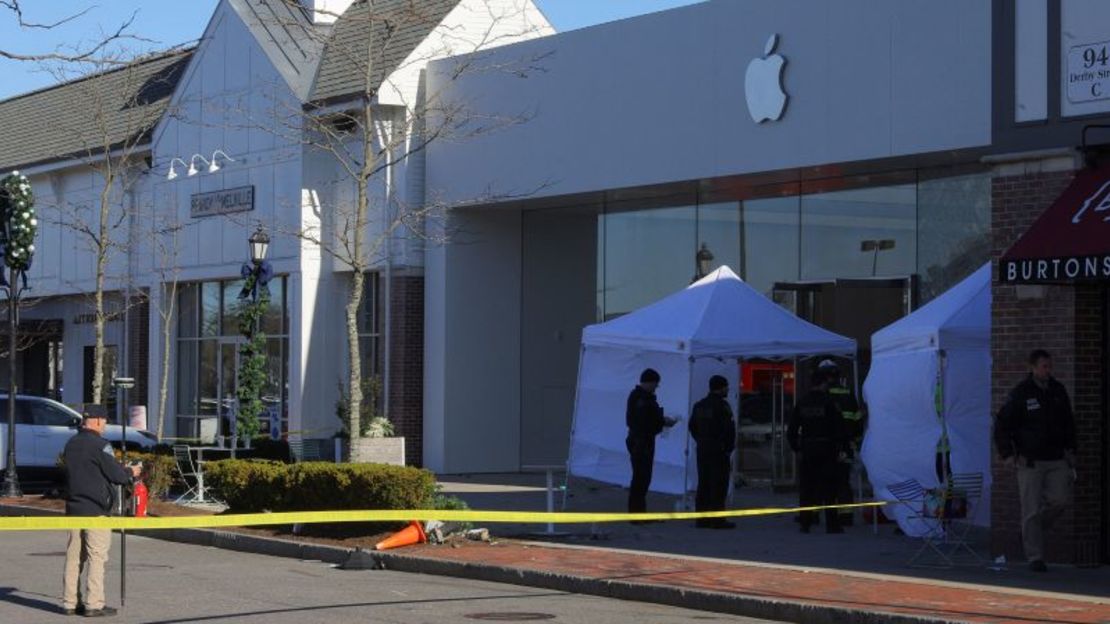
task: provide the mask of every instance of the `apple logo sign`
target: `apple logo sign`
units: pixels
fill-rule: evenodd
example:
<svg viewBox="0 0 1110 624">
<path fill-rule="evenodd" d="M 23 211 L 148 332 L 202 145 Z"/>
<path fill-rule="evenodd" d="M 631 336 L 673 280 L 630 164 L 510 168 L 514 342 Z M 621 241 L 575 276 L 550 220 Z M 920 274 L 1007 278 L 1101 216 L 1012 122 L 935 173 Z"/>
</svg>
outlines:
<svg viewBox="0 0 1110 624">
<path fill-rule="evenodd" d="M 781 118 L 787 102 L 787 95 L 782 88 L 782 74 L 786 59 L 782 56 L 774 53 L 778 40 L 778 34 L 772 34 L 767 41 L 763 57 L 754 59 L 748 65 L 745 77 L 745 94 L 750 115 L 755 122 L 776 121 Z"/>
</svg>

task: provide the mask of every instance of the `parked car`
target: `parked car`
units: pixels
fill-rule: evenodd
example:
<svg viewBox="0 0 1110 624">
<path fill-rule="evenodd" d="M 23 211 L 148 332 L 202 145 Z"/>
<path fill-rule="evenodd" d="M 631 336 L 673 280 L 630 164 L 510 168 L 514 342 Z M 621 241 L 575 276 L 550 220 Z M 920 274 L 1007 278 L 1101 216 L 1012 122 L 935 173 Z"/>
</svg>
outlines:
<svg viewBox="0 0 1110 624">
<path fill-rule="evenodd" d="M 58 402 L 42 397 L 16 395 L 16 465 L 20 472 L 32 476 L 56 476 L 58 459 L 67 441 L 78 431 L 82 418 L 78 412 Z M 7 464 L 7 440 L 8 396 L 0 393 L 0 469 L 5 469 Z M 152 448 L 157 442 L 156 436 L 149 432 L 128 427 L 126 441 L 128 449 L 142 450 Z M 119 448 L 123 433 L 121 425 L 109 424 L 103 436 L 115 446 Z"/>
</svg>

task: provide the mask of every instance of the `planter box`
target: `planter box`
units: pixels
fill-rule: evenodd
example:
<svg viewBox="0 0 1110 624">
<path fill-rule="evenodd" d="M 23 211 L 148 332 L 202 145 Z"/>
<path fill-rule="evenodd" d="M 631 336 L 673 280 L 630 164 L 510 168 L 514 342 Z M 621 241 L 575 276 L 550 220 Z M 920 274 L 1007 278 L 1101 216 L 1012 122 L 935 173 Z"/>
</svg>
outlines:
<svg viewBox="0 0 1110 624">
<path fill-rule="evenodd" d="M 359 463 L 375 463 L 405 466 L 405 437 L 389 437 L 387 438 L 359 438 L 351 441 L 351 453 L 349 461 Z"/>
</svg>

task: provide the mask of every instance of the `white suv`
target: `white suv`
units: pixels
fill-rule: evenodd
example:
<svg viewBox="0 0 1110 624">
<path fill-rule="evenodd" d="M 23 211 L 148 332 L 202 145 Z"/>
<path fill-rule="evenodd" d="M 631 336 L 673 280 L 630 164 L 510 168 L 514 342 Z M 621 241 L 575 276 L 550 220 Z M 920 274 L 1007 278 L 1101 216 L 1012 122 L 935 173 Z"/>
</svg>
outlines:
<svg viewBox="0 0 1110 624">
<path fill-rule="evenodd" d="M 39 473 L 52 474 L 56 472 L 58 459 L 69 439 L 78 431 L 82 418 L 78 412 L 58 402 L 40 397 L 17 395 L 16 404 L 16 465 L 19 470 L 34 475 Z M 7 467 L 7 446 L 8 396 L 0 393 L 0 470 Z M 127 432 L 127 445 L 129 449 L 149 449 L 157 443 L 156 436 L 149 432 L 128 427 Z M 103 436 L 118 447 L 121 439 L 122 429 L 119 425 L 108 425 Z"/>
</svg>

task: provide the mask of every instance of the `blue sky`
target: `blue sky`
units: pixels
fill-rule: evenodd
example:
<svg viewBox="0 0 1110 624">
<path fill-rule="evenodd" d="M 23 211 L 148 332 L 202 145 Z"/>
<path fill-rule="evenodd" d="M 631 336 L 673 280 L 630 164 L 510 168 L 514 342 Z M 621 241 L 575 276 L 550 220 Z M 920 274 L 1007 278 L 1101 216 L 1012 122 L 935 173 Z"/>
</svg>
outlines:
<svg viewBox="0 0 1110 624">
<path fill-rule="evenodd" d="M 113 31 L 134 14 L 134 23 L 129 32 L 150 40 L 130 42 L 129 46 L 148 50 L 163 48 L 197 39 L 201 34 L 218 0 L 36 0 L 25 3 L 25 20 L 42 23 L 50 23 L 87 9 L 87 13 L 69 23 L 51 30 L 20 30 L 7 10 L 0 12 L 0 41 L 6 50 L 22 53 L 50 52 L 56 48 L 98 40 L 101 32 Z M 558 30 L 563 31 L 694 3 L 700 0 L 535 0 Z M 34 63 L 0 60 L 0 99 L 49 85 L 55 80 Z"/>
</svg>

